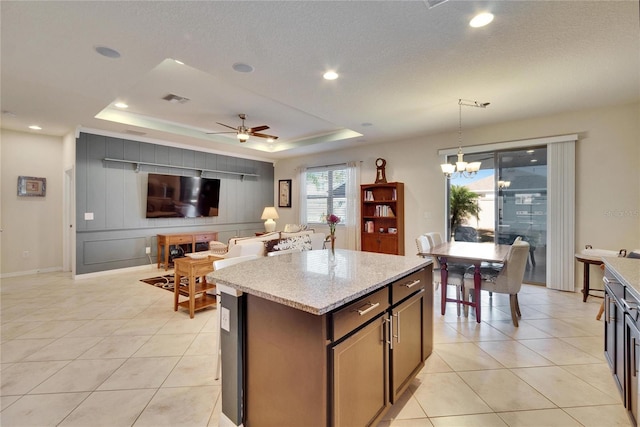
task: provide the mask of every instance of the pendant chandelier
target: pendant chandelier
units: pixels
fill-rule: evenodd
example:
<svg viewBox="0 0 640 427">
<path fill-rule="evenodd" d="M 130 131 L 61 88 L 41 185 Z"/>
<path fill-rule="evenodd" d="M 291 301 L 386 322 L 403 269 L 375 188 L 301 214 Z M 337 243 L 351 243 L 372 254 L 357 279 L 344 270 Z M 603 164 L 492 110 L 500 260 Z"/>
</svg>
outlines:
<svg viewBox="0 0 640 427">
<path fill-rule="evenodd" d="M 460 99 L 458 100 L 459 110 L 459 126 L 458 133 L 459 147 L 457 155 L 456 165 L 447 163 L 441 164 L 441 169 L 444 175 L 448 178 L 462 176 L 470 178 L 476 175 L 480 168 L 482 162 L 472 162 L 468 163 L 464 161 L 463 157 L 464 155 L 461 148 L 462 144 L 462 106 L 467 106 L 481 108 L 485 108 L 491 103 L 481 103 L 474 101 Z"/>
</svg>

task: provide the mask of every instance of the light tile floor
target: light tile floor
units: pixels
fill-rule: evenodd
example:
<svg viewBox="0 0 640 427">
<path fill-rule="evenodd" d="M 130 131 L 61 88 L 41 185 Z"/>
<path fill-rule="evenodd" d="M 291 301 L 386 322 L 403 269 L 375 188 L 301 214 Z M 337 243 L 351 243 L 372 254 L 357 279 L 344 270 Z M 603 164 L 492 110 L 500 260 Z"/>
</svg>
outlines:
<svg viewBox="0 0 640 427">
<path fill-rule="evenodd" d="M 172 311 L 173 294 L 138 281 L 164 272 L 153 269 L 72 280 L 66 272 L 1 279 L 1 316 L 0 425 L 7 426 L 217 426 L 220 412 L 220 382 L 214 379 L 215 351 L 217 347 L 217 320 L 215 308 L 201 311 L 191 320 L 185 310 Z M 378 427 L 445 426 L 626 426 L 630 424 L 603 355 L 603 324 L 595 319 L 601 299 L 593 298 L 583 304 L 579 294 L 563 293 L 525 284 L 519 298 L 523 316 L 519 328 L 512 326 L 507 298 L 483 293 L 483 323 L 477 324 L 473 316 L 458 318 L 453 304 L 440 316 L 435 294 L 434 352 L 401 401 L 392 407 Z"/>
</svg>

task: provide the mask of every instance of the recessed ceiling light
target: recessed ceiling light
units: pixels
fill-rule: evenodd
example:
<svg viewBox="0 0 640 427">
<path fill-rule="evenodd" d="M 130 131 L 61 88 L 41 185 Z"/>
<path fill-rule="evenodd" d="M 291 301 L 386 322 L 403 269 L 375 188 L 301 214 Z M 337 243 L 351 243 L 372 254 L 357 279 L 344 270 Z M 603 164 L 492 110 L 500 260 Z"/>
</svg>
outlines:
<svg viewBox="0 0 640 427">
<path fill-rule="evenodd" d="M 30 128 L 28 129 L 37 130 L 42 130 L 42 128 L 40 126 L 36 125 L 32 125 L 28 126 Z"/>
<path fill-rule="evenodd" d="M 119 58 L 120 58 L 121 54 L 117 51 L 111 48 L 104 46 L 95 46 L 94 48 L 97 53 L 103 56 L 114 59 Z"/>
<path fill-rule="evenodd" d="M 535 159 L 531 159 L 530 163 L 531 161 L 531 163 L 535 163 L 539 160 Z"/>
<path fill-rule="evenodd" d="M 254 69 L 251 65 L 243 63 L 234 63 L 232 66 L 233 70 L 237 72 L 245 73 L 249 73 L 254 71 Z"/>
<path fill-rule="evenodd" d="M 472 19 L 471 20 L 469 24 L 470 26 L 476 28 L 485 26 L 492 22 L 494 18 L 494 15 L 490 13 L 486 12 L 485 13 L 481 13 L 477 15 Z"/>
<path fill-rule="evenodd" d="M 328 71 L 323 74 L 323 78 L 327 80 L 334 80 L 338 78 L 339 77 L 338 73 L 332 70 Z"/>
<path fill-rule="evenodd" d="M 124 109 L 128 108 L 128 105 L 126 103 L 122 102 L 118 102 L 114 104 L 116 108 Z"/>
<path fill-rule="evenodd" d="M 531 154 L 532 154 L 536 151 L 534 150 L 527 150 L 526 153 Z"/>
</svg>

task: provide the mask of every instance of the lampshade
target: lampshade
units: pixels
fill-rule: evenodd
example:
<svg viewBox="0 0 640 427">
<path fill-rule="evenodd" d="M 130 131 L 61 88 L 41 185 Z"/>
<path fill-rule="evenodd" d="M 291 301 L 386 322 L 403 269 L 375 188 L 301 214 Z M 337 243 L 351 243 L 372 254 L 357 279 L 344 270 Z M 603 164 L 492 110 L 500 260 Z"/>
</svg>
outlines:
<svg viewBox="0 0 640 427">
<path fill-rule="evenodd" d="M 279 216 L 275 208 L 276 207 L 265 207 L 262 214 L 261 219 L 265 220 L 268 219 L 279 219 Z"/>
<path fill-rule="evenodd" d="M 279 218 L 279 216 L 275 208 L 276 207 L 265 207 L 262 214 L 261 219 L 266 220 L 264 224 L 265 224 L 265 232 L 269 233 L 275 231 L 276 224 L 274 220 Z"/>
</svg>

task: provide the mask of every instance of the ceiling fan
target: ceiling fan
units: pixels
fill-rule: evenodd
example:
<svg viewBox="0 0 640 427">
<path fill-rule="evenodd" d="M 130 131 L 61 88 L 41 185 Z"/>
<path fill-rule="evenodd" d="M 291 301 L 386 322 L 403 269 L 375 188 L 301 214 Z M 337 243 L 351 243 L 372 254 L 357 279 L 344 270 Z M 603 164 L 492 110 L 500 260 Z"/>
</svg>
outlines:
<svg viewBox="0 0 640 427">
<path fill-rule="evenodd" d="M 249 138 L 251 136 L 266 138 L 271 142 L 279 138 L 277 136 L 265 134 L 260 132 L 264 130 L 269 129 L 269 126 L 265 125 L 249 128 L 245 127 L 246 114 L 242 113 L 237 115 L 242 121 L 241 125 L 237 127 L 230 126 L 224 123 L 216 122 L 218 124 L 234 130 L 233 132 L 213 132 L 208 134 L 235 133 L 239 141 L 242 143 L 246 142 Z"/>
</svg>

